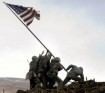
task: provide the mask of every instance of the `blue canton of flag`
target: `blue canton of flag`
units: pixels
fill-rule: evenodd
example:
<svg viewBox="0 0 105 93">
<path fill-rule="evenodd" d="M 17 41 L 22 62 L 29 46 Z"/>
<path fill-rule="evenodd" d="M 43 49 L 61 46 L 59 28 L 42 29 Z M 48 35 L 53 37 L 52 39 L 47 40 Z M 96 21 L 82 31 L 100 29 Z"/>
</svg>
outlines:
<svg viewBox="0 0 105 93">
<path fill-rule="evenodd" d="M 36 10 L 31 7 L 25 7 L 17 5 L 7 4 L 8 6 L 16 12 L 16 14 L 18 14 L 26 24 L 27 26 L 32 23 L 32 22 L 34 18 L 35 16 L 37 20 L 40 20 L 40 16 L 39 12 L 38 14 Z"/>
<path fill-rule="evenodd" d="M 24 7 L 17 5 L 7 4 L 18 14 L 19 14 L 27 10 L 27 9 L 28 8 Z"/>
</svg>

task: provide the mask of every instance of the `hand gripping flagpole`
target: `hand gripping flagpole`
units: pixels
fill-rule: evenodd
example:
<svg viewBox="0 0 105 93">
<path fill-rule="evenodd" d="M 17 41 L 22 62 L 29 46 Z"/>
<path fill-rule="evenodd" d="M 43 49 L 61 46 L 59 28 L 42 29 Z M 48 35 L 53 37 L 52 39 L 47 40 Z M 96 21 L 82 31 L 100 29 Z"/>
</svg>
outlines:
<svg viewBox="0 0 105 93">
<path fill-rule="evenodd" d="M 3 2 L 11 11 L 23 24 L 34 37 L 41 43 L 46 50 L 50 52 L 53 57 L 55 58 L 55 57 L 51 52 L 40 40 L 28 27 L 29 26 L 26 26 L 24 22 L 21 20 L 20 19 L 13 11 L 5 2 Z M 62 65 L 64 70 L 68 73 L 63 65 Z"/>
<path fill-rule="evenodd" d="M 23 24 L 34 37 L 42 44 L 45 49 L 51 53 L 51 54 L 55 59 L 55 57 L 51 52 L 40 40 L 28 27 L 29 26 L 26 26 L 24 22 L 21 20 L 20 19 L 13 11 L 5 2 L 3 2 L 11 11 Z"/>
</svg>

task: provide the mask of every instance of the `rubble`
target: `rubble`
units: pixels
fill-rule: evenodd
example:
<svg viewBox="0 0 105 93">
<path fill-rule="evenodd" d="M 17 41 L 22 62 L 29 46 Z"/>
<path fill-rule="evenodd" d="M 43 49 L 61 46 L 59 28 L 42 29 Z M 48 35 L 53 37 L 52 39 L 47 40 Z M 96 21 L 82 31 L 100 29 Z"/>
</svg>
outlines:
<svg viewBox="0 0 105 93">
<path fill-rule="evenodd" d="M 17 93 L 105 93 L 105 82 L 96 82 L 93 80 L 87 80 L 89 81 L 79 82 L 73 82 L 70 84 L 66 86 L 62 87 L 55 87 L 52 89 L 45 89 L 41 87 L 34 88 L 30 90 L 25 91 L 21 90 L 18 90 Z"/>
</svg>

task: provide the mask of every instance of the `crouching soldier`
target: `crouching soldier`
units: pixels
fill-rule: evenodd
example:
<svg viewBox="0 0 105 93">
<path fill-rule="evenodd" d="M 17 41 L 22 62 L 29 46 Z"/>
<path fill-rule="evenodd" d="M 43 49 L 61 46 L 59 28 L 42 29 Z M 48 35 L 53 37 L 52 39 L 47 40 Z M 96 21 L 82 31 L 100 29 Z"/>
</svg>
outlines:
<svg viewBox="0 0 105 93">
<path fill-rule="evenodd" d="M 74 65 L 69 65 L 66 70 L 72 69 L 68 72 L 68 73 L 66 77 L 63 82 L 63 85 L 65 85 L 68 81 L 72 79 L 73 80 L 80 82 L 80 81 L 84 81 L 83 68 L 82 67 L 78 67 Z M 80 76 L 80 77 L 79 78 L 79 76 Z"/>
</svg>

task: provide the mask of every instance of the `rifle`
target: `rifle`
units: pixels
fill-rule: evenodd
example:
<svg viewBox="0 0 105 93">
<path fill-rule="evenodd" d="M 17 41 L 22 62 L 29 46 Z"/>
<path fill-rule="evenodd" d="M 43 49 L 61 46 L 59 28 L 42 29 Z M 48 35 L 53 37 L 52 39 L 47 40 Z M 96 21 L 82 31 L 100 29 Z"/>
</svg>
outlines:
<svg viewBox="0 0 105 93">
<path fill-rule="evenodd" d="M 27 59 L 28 65 L 30 63 Z"/>
</svg>

